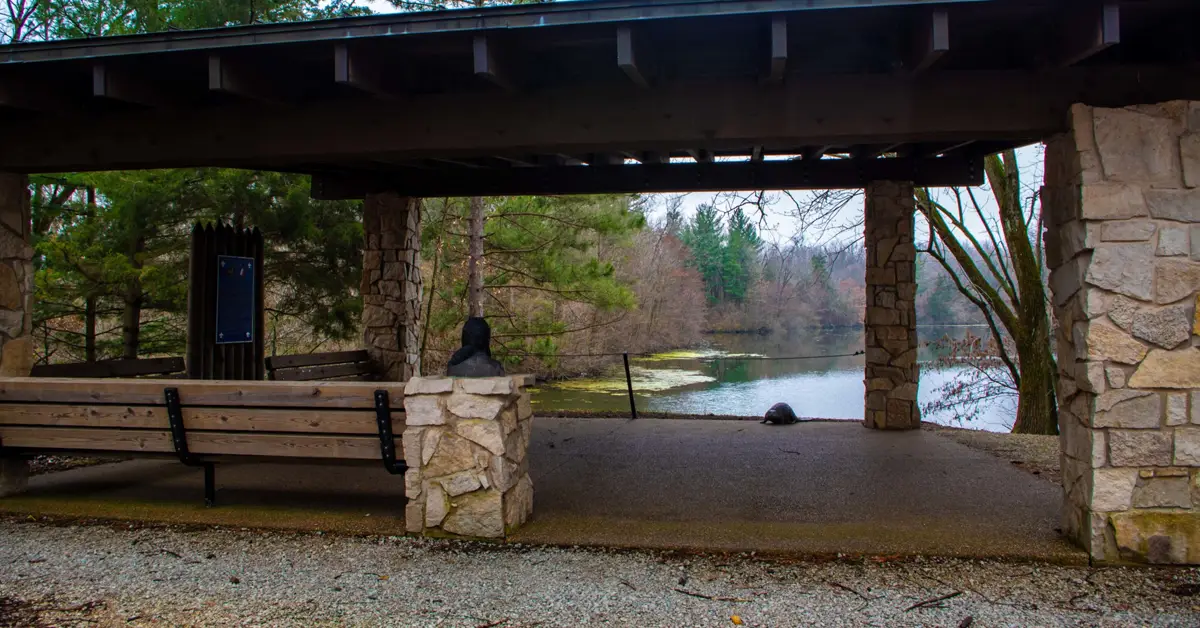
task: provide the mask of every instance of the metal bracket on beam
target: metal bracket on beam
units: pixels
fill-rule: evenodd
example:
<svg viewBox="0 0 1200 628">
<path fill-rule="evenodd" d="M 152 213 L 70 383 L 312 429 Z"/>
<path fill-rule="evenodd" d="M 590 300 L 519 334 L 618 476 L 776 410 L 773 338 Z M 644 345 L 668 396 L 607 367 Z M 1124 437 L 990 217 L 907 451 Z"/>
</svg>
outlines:
<svg viewBox="0 0 1200 628">
<path fill-rule="evenodd" d="M 388 472 L 394 475 L 404 474 L 407 468 L 404 460 L 397 460 L 396 456 L 394 436 L 392 428 L 391 413 L 388 391 L 384 390 L 376 390 L 374 396 L 378 430 L 380 442 L 382 460 L 385 468 Z"/>
<path fill-rule="evenodd" d="M 215 503 L 215 471 L 213 463 L 203 461 L 193 455 L 188 448 L 187 437 L 182 415 L 182 410 L 178 388 L 165 388 L 165 399 L 168 418 L 174 449 L 181 463 L 190 466 L 201 466 L 204 471 L 204 497 L 206 507 L 212 507 Z"/>
</svg>

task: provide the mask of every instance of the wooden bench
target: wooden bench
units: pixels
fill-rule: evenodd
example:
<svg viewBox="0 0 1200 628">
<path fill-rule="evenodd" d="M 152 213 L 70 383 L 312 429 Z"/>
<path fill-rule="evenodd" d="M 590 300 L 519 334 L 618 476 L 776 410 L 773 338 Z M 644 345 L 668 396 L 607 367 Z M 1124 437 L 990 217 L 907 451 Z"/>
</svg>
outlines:
<svg viewBox="0 0 1200 628">
<path fill-rule="evenodd" d="M 269 380 L 282 381 L 349 380 L 376 381 L 379 377 L 365 350 L 347 351 L 266 357 L 266 367 Z"/>
<path fill-rule="evenodd" d="M 215 503 L 214 463 L 224 460 L 331 460 L 381 463 L 392 474 L 402 474 L 407 467 L 398 456 L 400 434 L 404 431 L 403 383 L 206 381 L 184 380 L 31 378 L 0 378 L 0 456 L 20 456 L 43 453 L 112 454 L 140 457 L 176 456 L 184 464 L 205 468 L 205 504 Z"/>
<path fill-rule="evenodd" d="M 184 359 L 180 357 L 108 360 L 95 362 L 37 365 L 32 368 L 31 377 L 106 378 L 131 377 L 164 377 L 174 375 L 181 376 L 186 369 Z"/>
</svg>

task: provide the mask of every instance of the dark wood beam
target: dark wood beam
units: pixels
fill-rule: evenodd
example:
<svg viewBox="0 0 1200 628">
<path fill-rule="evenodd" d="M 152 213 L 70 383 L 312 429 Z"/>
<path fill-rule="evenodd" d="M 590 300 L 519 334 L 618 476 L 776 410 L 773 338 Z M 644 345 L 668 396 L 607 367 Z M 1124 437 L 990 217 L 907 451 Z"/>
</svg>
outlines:
<svg viewBox="0 0 1200 628">
<path fill-rule="evenodd" d="M 0 107 L 5 107 L 30 111 L 65 111 L 69 108 L 68 99 L 61 86 L 53 86 L 36 77 L 18 76 L 8 76 L 0 80 Z"/>
<path fill-rule="evenodd" d="M 908 66 L 913 74 L 924 72 L 934 66 L 950 49 L 948 12 L 940 9 L 927 12 L 920 19 L 914 32 L 914 39 L 912 56 Z"/>
<path fill-rule="evenodd" d="M 219 54 L 211 54 L 208 59 L 208 87 L 210 91 L 229 95 L 244 99 L 260 101 L 265 103 L 278 104 L 289 102 L 291 98 L 277 78 L 268 75 L 242 61 L 234 60 Z"/>
<path fill-rule="evenodd" d="M 894 142 L 896 143 L 891 143 L 870 147 L 868 156 L 871 158 L 878 158 L 890 153 L 895 153 L 905 144 L 902 142 Z"/>
<path fill-rule="evenodd" d="M 166 99 L 161 91 L 151 83 L 135 75 L 123 68 L 97 60 L 92 67 L 92 95 L 97 98 L 150 107 L 157 106 L 165 103 Z"/>
<path fill-rule="evenodd" d="M 513 166 L 522 167 L 533 167 L 537 165 L 535 159 L 528 157 L 517 157 L 501 155 L 495 155 L 494 158 L 508 163 Z"/>
<path fill-rule="evenodd" d="M 752 147 L 750 158 L 750 162 L 762 162 L 764 159 L 764 150 L 762 145 L 756 145 Z"/>
<path fill-rule="evenodd" d="M 936 72 L 922 78 L 919 87 L 902 75 L 814 76 L 800 84 L 792 80 L 777 89 L 758 89 L 759 78 L 671 83 L 636 92 L 603 85 L 542 90 L 493 100 L 486 107 L 457 93 L 415 95 L 405 100 L 404 115 L 398 115 L 394 103 L 378 99 L 330 99 L 300 102 L 290 107 L 274 107 L 250 101 L 181 110 L 166 108 L 143 110 L 100 108 L 52 116 L 0 116 L 0 170 L 27 173 L 208 166 L 288 170 L 296 164 L 336 164 L 368 159 L 465 158 L 541 152 L 572 154 L 659 151 L 672 147 L 703 146 L 716 152 L 748 152 L 755 144 L 771 147 L 967 141 L 972 140 L 1030 142 L 1064 131 L 1070 104 L 1078 102 L 1104 107 L 1179 99 L 1200 101 L 1200 68 L 1181 66 L 1081 66 L 1041 72 Z"/>
<path fill-rule="evenodd" d="M 818 145 L 807 148 L 804 152 L 802 156 L 804 160 L 808 161 L 819 160 L 829 151 L 835 147 L 832 145 Z"/>
<path fill-rule="evenodd" d="M 642 88 L 649 88 L 649 83 L 645 74 L 638 64 L 637 45 L 631 28 L 627 26 L 617 28 L 617 62 L 618 66 L 632 82 Z"/>
<path fill-rule="evenodd" d="M 617 166 L 624 165 L 626 159 L 623 155 L 616 153 L 591 153 L 586 161 L 591 166 Z"/>
<path fill-rule="evenodd" d="M 476 76 L 488 82 L 509 92 L 515 92 L 515 86 L 506 72 L 500 68 L 497 59 L 496 46 L 493 40 L 485 35 L 476 35 L 473 40 L 473 69 Z"/>
<path fill-rule="evenodd" d="M 1108 48 L 1120 44 L 1120 2 L 1116 0 L 1104 0 L 1089 5 L 1073 7 L 1066 15 L 1066 31 L 1062 39 L 1063 49 L 1059 65 L 1064 67 L 1074 65 Z"/>
<path fill-rule="evenodd" d="M 938 145 L 928 146 L 922 147 L 926 150 L 921 151 L 921 155 L 928 158 L 932 158 L 951 153 L 962 149 L 975 143 L 972 139 L 968 141 L 945 143 Z"/>
<path fill-rule="evenodd" d="M 771 52 L 767 82 L 771 84 L 778 84 L 783 81 L 786 71 L 788 52 L 787 22 L 785 16 L 780 15 L 772 17 L 771 28 Z"/>
<path fill-rule="evenodd" d="M 339 85 L 343 85 L 367 93 L 377 95 L 386 95 L 388 91 L 384 88 L 380 69 L 375 60 L 368 55 L 352 48 L 348 44 L 340 43 L 334 46 L 334 81 Z"/>
<path fill-rule="evenodd" d="M 686 151 L 691 158 L 698 163 L 712 163 L 714 159 L 712 151 L 704 149 L 691 149 Z"/>
<path fill-rule="evenodd" d="M 426 160 L 432 164 L 440 164 L 444 166 L 451 166 L 458 169 L 483 169 L 482 165 L 471 160 L 444 158 L 437 157 L 433 158 L 429 158 Z"/>
<path fill-rule="evenodd" d="M 670 163 L 670 156 L 666 153 L 654 151 L 644 151 L 638 157 L 638 161 L 644 165 L 664 165 Z"/>
<path fill-rule="evenodd" d="M 457 196 L 672 192 L 711 191 L 742 189 L 839 189 L 863 187 L 872 180 L 910 180 L 920 186 L 957 186 L 982 184 L 982 158 L 962 156 L 936 159 L 888 159 L 857 162 L 850 160 L 743 162 L 724 162 L 709 164 L 685 164 L 536 168 L 408 173 L 398 173 L 392 176 L 315 174 L 313 178 L 313 197 L 320 199 L 361 198 L 369 193 L 385 190 L 402 190 L 405 194 L 424 197 Z"/>
</svg>

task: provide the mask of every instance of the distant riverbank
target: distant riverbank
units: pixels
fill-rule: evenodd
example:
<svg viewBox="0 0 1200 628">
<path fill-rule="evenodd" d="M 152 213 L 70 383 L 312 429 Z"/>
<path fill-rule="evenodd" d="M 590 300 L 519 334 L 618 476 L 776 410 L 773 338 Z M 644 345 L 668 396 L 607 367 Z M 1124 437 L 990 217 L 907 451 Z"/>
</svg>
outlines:
<svg viewBox="0 0 1200 628">
<path fill-rule="evenodd" d="M 639 411 L 691 415 L 759 416 L 775 402 L 789 402 L 800 416 L 841 419 L 861 419 L 863 411 L 863 355 L 853 355 L 864 347 L 862 328 L 787 334 L 725 334 L 709 336 L 709 347 L 666 352 L 631 359 L 631 377 Z M 534 403 L 548 413 L 558 410 L 628 414 L 629 406 L 624 369 L 619 359 L 596 375 L 547 382 L 535 388 Z M 964 425 L 943 416 L 924 416 L 930 422 L 1001 432 L 1010 430 L 1014 411 L 999 405 L 989 408 L 980 419 Z M 920 361 L 927 362 L 933 357 L 923 343 L 948 334 L 959 338 L 968 331 L 978 334 L 986 333 L 986 328 L 956 326 L 917 328 L 922 342 Z M 936 389 L 956 375 L 954 370 L 925 370 L 921 376 L 919 395 L 922 404 L 931 401 Z"/>
</svg>

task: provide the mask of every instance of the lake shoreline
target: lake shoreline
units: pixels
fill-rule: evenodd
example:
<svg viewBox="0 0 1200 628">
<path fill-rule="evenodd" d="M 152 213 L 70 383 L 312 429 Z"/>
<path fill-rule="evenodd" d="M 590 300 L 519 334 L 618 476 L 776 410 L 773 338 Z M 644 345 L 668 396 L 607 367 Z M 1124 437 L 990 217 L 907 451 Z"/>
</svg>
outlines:
<svg viewBox="0 0 1200 628">
<path fill-rule="evenodd" d="M 630 356 L 633 393 L 641 417 L 673 415 L 702 418 L 729 416 L 756 420 L 774 403 L 788 403 L 800 417 L 847 418 L 863 416 L 865 393 L 862 347 L 865 332 L 860 329 L 804 334 L 728 334 L 709 336 L 707 342 L 697 348 Z M 607 364 L 592 364 L 591 374 L 574 373 L 569 377 L 541 380 L 531 392 L 538 412 L 561 412 L 563 416 L 630 416 L 626 377 L 619 354 Z M 961 367 L 931 368 L 941 349 L 922 342 L 916 360 L 921 364 L 918 403 L 934 403 L 960 375 Z M 963 422 L 949 412 L 929 414 L 926 421 L 1004 432 L 1010 431 L 1014 410 L 999 404 L 981 408 L 974 420 Z M 970 334 L 972 327 L 932 327 L 919 329 L 922 340 Z"/>
</svg>

